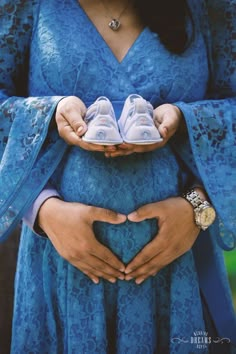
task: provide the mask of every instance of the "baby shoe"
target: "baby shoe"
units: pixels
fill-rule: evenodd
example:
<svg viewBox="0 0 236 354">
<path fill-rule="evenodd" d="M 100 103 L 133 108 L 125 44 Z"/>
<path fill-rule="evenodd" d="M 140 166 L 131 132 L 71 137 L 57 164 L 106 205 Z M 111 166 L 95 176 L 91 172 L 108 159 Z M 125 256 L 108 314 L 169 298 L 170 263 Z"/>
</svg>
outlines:
<svg viewBox="0 0 236 354">
<path fill-rule="evenodd" d="M 153 118 L 153 107 L 150 102 L 147 101 L 139 95 L 135 94 L 130 94 L 127 98 L 124 104 L 122 112 L 120 117 L 118 121 L 118 124 L 123 141 L 127 143 L 138 144 L 150 144 L 162 141 L 162 139 L 158 130 L 154 123 Z"/>
<path fill-rule="evenodd" d="M 119 130 L 115 116 L 114 110 L 112 105 L 108 98 L 104 96 L 102 96 L 97 98 L 97 99 L 93 104 L 88 107 L 85 118 L 85 122 L 88 128 L 86 132 L 83 136 L 82 139 L 86 142 L 103 145 L 110 145 L 119 144 L 123 142 L 119 132 Z"/>
</svg>

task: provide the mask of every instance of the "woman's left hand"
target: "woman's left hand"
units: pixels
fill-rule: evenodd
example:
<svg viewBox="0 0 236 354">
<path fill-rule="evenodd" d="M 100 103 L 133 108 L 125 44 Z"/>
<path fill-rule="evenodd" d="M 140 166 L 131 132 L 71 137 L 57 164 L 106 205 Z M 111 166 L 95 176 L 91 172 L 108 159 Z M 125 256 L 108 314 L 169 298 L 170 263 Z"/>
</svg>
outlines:
<svg viewBox="0 0 236 354">
<path fill-rule="evenodd" d="M 129 155 L 135 152 L 140 153 L 149 152 L 162 147 L 166 145 L 169 140 L 180 128 L 183 129 L 185 122 L 182 113 L 178 107 L 172 104 L 162 104 L 153 111 L 153 118 L 156 126 L 159 131 L 163 141 L 157 143 L 145 145 L 141 145 L 124 143 L 116 146 L 116 151 L 112 152 L 108 151 L 104 152 L 106 157 L 115 157 L 120 156 Z"/>
<path fill-rule="evenodd" d="M 198 235 L 200 230 L 196 225 L 194 219 L 194 213 L 191 204 L 182 197 L 173 197 L 160 202 L 148 204 L 140 208 L 136 211 L 128 215 L 128 219 L 133 222 L 139 222 L 147 219 L 156 218 L 158 223 L 159 230 L 158 233 L 151 242 L 146 245 L 127 266 L 125 271 L 126 275 L 125 279 L 128 280 L 134 279 L 137 284 L 141 283 L 150 276 L 154 276 L 161 269 L 191 249 Z"/>
</svg>

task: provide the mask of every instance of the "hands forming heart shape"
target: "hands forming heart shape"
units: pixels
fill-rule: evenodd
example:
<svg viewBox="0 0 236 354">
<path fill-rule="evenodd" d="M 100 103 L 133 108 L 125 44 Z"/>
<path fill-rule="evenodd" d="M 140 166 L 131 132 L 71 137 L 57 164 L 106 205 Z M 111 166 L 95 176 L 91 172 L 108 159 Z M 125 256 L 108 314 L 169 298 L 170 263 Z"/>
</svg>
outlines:
<svg viewBox="0 0 236 354">
<path fill-rule="evenodd" d="M 77 203 L 65 202 L 57 198 L 50 198 L 41 206 L 38 216 L 38 221 L 39 225 L 46 234 L 59 254 L 70 263 L 89 277 L 96 285 L 101 277 L 114 284 L 118 279 L 126 281 L 134 280 L 136 284 L 140 284 L 150 276 L 154 276 L 163 268 L 185 253 L 190 250 L 199 233 L 199 229 L 196 225 L 194 221 L 193 209 L 187 201 L 181 197 L 174 197 L 158 202 L 145 205 L 126 216 L 115 212 L 111 210 Z M 106 222 L 112 224 L 121 224 L 128 220 L 136 223 L 153 218 L 157 220 L 158 226 L 158 234 L 148 243 L 143 248 L 128 264 L 123 264 L 113 252 L 98 241 L 94 235 L 93 224 L 96 221 Z"/>
</svg>

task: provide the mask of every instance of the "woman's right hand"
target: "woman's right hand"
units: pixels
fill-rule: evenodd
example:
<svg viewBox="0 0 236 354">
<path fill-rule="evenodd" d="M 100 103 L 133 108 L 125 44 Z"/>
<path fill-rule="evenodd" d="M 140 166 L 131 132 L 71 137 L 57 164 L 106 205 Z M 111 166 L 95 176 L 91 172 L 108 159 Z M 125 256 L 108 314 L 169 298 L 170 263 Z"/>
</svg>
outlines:
<svg viewBox="0 0 236 354">
<path fill-rule="evenodd" d="M 96 240 L 93 230 L 93 225 L 94 221 L 100 221 L 115 224 L 119 224 L 125 222 L 126 216 L 110 210 L 78 203 L 65 202 L 57 198 L 52 197 L 46 200 L 41 207 L 38 214 L 38 223 L 40 227 L 46 234 L 59 254 L 70 263 L 87 275 L 95 284 L 99 283 L 99 278 L 103 278 L 113 283 L 118 279 L 124 280 L 125 265 L 107 248 Z"/>
<path fill-rule="evenodd" d="M 153 111 L 153 117 L 156 128 L 158 129 L 163 140 L 160 142 L 144 145 L 125 143 L 118 145 L 116 150 L 112 151 L 105 151 L 105 157 L 116 157 L 120 156 L 129 155 L 133 153 L 144 153 L 159 149 L 165 146 L 173 135 L 174 135 L 178 132 L 187 132 L 186 127 L 185 121 L 182 113 L 178 107 L 173 104 L 166 103 L 159 106 Z"/>
<path fill-rule="evenodd" d="M 82 135 L 86 132 L 87 126 L 84 120 L 87 108 L 86 107 L 82 100 L 75 96 L 68 96 L 59 101 L 56 109 L 55 118 L 59 135 L 70 145 L 75 145 L 89 151 L 112 152 L 116 151 L 116 147 L 112 145 L 104 147 L 103 145 L 99 145 L 85 142 L 81 139 Z"/>
</svg>

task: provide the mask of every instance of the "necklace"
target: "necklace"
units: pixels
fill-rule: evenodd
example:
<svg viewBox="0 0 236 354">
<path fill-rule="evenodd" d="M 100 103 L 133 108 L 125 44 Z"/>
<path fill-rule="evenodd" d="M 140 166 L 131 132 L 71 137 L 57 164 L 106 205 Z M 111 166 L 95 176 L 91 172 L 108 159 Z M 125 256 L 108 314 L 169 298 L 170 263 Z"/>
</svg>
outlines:
<svg viewBox="0 0 236 354">
<path fill-rule="evenodd" d="M 130 4 L 129 0 L 128 2 L 121 12 L 117 18 L 115 18 L 110 14 L 108 9 L 104 3 L 103 0 L 100 0 L 108 14 L 111 20 L 108 24 L 109 28 L 114 31 L 116 31 L 120 28 L 121 24 L 120 19 L 127 9 Z"/>
</svg>

